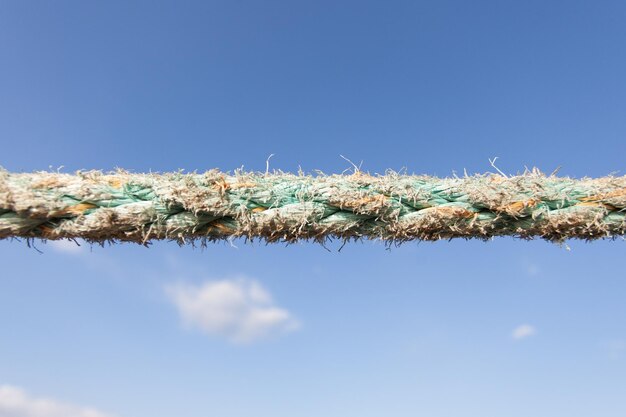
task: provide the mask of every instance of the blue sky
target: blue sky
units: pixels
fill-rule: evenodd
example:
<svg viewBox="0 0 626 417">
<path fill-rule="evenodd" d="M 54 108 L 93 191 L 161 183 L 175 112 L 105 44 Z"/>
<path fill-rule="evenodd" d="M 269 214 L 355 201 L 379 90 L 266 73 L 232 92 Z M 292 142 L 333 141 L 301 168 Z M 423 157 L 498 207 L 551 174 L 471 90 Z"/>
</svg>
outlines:
<svg viewBox="0 0 626 417">
<path fill-rule="evenodd" d="M 577 416 L 626 414 L 626 277 L 622 271 L 624 241 L 567 244 L 562 247 L 542 242 L 499 239 L 489 242 L 412 243 L 390 248 L 379 242 L 328 245 L 330 251 L 318 245 L 215 244 L 203 249 L 158 242 L 149 248 L 129 244 L 99 247 L 36 243 L 38 251 L 19 241 L 0 241 L 0 417 L 322 416 Z M 624 174 L 626 146 L 626 4 L 618 1 L 334 2 L 234 1 L 210 2 L 68 2 L 4 1 L 0 6 L 0 165 L 12 171 L 126 168 L 134 172 L 221 169 L 263 170 L 270 154 L 270 168 L 338 173 L 351 167 L 341 154 L 373 173 L 389 169 L 443 176 L 490 171 L 489 158 L 498 157 L 498 168 L 512 174 L 527 166 L 577 177 Z"/>
</svg>

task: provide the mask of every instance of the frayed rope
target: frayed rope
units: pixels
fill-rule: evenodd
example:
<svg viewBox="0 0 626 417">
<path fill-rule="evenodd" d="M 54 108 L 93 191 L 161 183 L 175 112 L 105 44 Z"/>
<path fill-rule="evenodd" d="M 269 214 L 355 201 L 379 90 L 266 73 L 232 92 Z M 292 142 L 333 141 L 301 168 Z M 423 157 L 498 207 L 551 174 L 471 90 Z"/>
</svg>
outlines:
<svg viewBox="0 0 626 417">
<path fill-rule="evenodd" d="M 254 173 L 239 171 L 229 174 L 214 170 L 204 173 L 133 174 L 123 171 L 105 174 L 98 171 L 77 172 L 73 175 L 47 172 L 25 173 L 0 172 L 0 238 L 84 239 L 90 242 L 127 241 L 145 244 L 156 239 L 174 240 L 183 243 L 213 241 L 238 237 L 264 240 L 268 242 L 308 240 L 323 242 L 328 238 L 351 239 L 379 239 L 393 243 L 417 240 L 427 241 L 456 238 L 488 239 L 495 236 L 512 236 L 526 239 L 539 238 L 560 242 L 570 238 L 589 240 L 623 236 L 626 232 L 626 177 L 613 177 L 576 179 L 544 175 L 537 170 L 513 177 L 495 174 L 468 176 L 461 178 L 440 178 L 389 173 L 375 176 L 358 171 L 351 175 L 295 175 L 283 173 Z"/>
</svg>

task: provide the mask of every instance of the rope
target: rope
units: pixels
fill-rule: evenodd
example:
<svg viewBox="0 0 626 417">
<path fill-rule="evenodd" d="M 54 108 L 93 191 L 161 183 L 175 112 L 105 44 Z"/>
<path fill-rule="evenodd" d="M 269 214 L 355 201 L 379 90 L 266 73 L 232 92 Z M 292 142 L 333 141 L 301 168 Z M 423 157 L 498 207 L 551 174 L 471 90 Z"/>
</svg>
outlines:
<svg viewBox="0 0 626 417">
<path fill-rule="evenodd" d="M 48 172 L 12 173 L 0 170 L 0 239 L 20 237 L 46 239 L 81 238 L 91 242 L 128 241 L 145 244 L 155 239 L 175 240 L 180 243 L 212 241 L 237 237 L 265 240 L 269 242 L 311 239 L 322 242 L 328 238 L 353 239 L 380 239 L 395 243 L 413 240 L 433 240 L 459 238 L 488 239 L 495 236 L 512 236 L 527 239 L 539 237 L 550 241 L 563 241 L 569 238 L 585 239 L 614 238 L 626 234 L 626 177 L 614 177 L 575 179 L 544 175 L 537 171 L 510 177 L 494 174 L 450 178 L 404 175 L 391 172 L 381 176 L 374 176 L 358 171 L 351 175 L 295 175 L 279 172 L 262 174 L 238 171 L 230 175 L 214 170 L 203 173 L 132 174 L 122 171 L 106 174 L 96 171 L 78 172 L 74 175 Z"/>
</svg>

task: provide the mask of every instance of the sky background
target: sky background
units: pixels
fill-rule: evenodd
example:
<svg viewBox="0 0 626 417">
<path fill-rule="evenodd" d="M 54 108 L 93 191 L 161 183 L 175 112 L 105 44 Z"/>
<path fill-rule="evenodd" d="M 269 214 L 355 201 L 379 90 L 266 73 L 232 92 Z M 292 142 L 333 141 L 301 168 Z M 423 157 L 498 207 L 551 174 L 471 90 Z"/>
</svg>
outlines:
<svg viewBox="0 0 626 417">
<path fill-rule="evenodd" d="M 498 238 L 490 242 L 411 243 L 389 248 L 378 242 L 327 245 L 214 244 L 204 249 L 157 243 L 148 248 L 129 244 L 93 248 L 60 243 L 0 241 L 0 417 L 326 416 L 534 417 L 624 416 L 626 412 L 626 276 L 623 270 L 625 242 L 569 242 L 566 246 Z M 264 171 L 271 153 L 270 170 L 339 173 L 352 167 L 341 154 L 375 174 L 390 169 L 441 176 L 490 171 L 489 157 L 507 174 L 533 167 L 575 177 L 623 174 L 626 167 L 626 4 L 621 1 L 212 1 L 198 2 L 120 1 L 92 2 L 0 1 L 0 165 L 11 171 L 101 169 L 125 168 L 133 172 L 246 168 Z"/>
</svg>

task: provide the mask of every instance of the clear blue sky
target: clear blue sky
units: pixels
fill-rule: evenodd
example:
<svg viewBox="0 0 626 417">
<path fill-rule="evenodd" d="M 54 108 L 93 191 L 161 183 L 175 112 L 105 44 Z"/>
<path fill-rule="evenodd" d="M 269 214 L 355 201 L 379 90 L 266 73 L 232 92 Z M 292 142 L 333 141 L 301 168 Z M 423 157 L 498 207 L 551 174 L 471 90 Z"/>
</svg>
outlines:
<svg viewBox="0 0 626 417">
<path fill-rule="evenodd" d="M 378 241 L 328 247 L 314 245 L 215 244 L 203 250 L 162 242 L 147 248 L 130 245 L 95 247 L 36 243 L 40 253 L 21 242 L 0 242 L 0 417 L 87 417 L 86 406 L 116 417 L 289 416 L 567 417 L 626 416 L 626 276 L 623 269 L 625 242 L 569 243 L 569 249 L 541 242 L 500 239 L 488 243 L 456 241 L 387 248 Z M 443 176 L 491 170 L 488 159 L 498 156 L 498 167 L 511 174 L 532 167 L 578 177 L 623 173 L 626 167 L 626 3 L 619 1 L 326 1 L 86 2 L 12 1 L 0 3 L 0 165 L 12 171 L 126 168 L 134 172 L 244 168 L 263 171 L 269 154 L 271 169 L 340 172 L 350 167 L 341 154 L 373 173 L 392 169 Z"/>
</svg>

